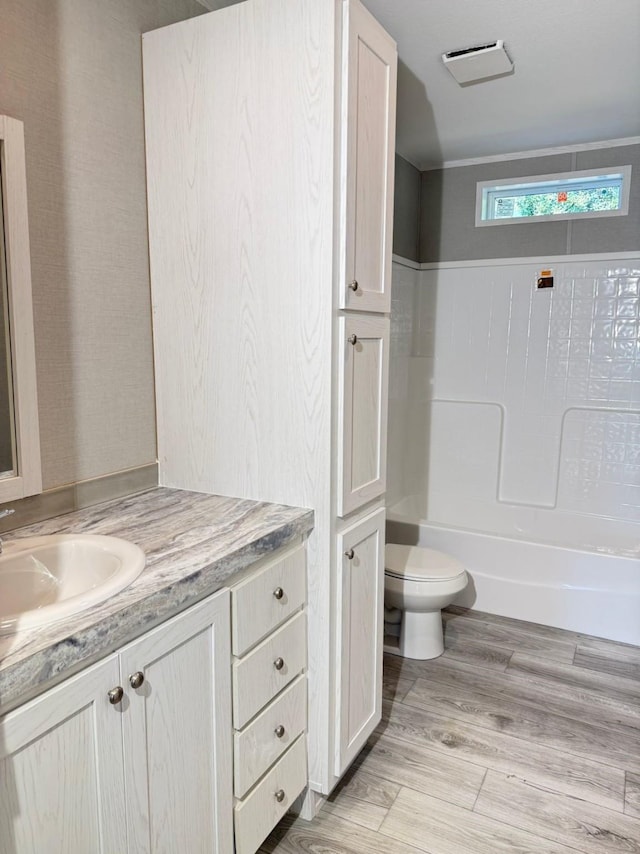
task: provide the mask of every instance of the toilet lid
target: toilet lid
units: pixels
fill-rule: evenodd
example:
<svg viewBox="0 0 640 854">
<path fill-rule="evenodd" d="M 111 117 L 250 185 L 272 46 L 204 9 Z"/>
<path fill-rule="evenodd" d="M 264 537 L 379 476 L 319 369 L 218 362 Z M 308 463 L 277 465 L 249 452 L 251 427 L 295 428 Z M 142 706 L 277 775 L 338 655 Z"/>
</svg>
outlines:
<svg viewBox="0 0 640 854">
<path fill-rule="evenodd" d="M 405 578 L 412 580 L 428 580 L 437 581 L 450 580 L 458 577 L 465 572 L 463 565 L 457 560 L 449 555 L 435 550 L 421 547 L 392 544 L 387 544 L 385 548 L 385 573 L 394 577 Z"/>
</svg>

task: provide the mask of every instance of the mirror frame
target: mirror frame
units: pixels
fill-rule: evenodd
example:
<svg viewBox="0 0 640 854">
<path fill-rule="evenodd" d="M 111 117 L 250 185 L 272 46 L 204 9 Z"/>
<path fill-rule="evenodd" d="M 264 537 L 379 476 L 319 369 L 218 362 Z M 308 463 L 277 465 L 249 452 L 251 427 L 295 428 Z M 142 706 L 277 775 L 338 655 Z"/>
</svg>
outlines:
<svg viewBox="0 0 640 854">
<path fill-rule="evenodd" d="M 0 114 L 0 155 L 8 308 L 15 439 L 15 475 L 0 478 L 0 504 L 42 492 L 42 483 L 33 314 L 26 178 L 26 169 L 23 122 Z"/>
</svg>

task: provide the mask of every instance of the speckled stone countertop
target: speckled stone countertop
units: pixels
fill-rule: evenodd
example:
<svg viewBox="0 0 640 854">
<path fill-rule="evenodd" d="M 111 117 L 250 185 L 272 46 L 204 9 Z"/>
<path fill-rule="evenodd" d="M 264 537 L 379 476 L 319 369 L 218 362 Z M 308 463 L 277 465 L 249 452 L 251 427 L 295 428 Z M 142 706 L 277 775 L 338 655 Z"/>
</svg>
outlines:
<svg viewBox="0 0 640 854">
<path fill-rule="evenodd" d="M 114 500 L 13 531 L 5 535 L 6 541 L 17 538 L 58 533 L 89 533 L 122 537 L 140 546 L 146 554 L 146 565 L 141 575 L 127 588 L 100 605 L 54 624 L 0 637 L 0 710 L 4 712 L 102 657 L 199 600 L 232 582 L 235 575 L 267 554 L 308 533 L 313 528 L 313 511 L 159 487 L 136 495 Z"/>
</svg>

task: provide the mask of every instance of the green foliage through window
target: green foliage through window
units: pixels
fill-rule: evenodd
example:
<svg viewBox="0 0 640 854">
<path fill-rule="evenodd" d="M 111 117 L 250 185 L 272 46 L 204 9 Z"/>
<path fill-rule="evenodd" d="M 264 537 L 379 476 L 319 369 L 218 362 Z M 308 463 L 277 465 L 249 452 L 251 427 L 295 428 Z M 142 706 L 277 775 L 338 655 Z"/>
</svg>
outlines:
<svg viewBox="0 0 640 854">
<path fill-rule="evenodd" d="M 595 214 L 625 213 L 628 203 L 628 188 L 632 167 L 618 167 L 618 171 L 596 172 L 579 172 L 535 178 L 524 178 L 512 183 L 493 184 L 486 182 L 478 184 L 478 209 L 476 223 L 480 224 L 493 222 L 516 221 L 534 217 L 568 217 Z"/>
<path fill-rule="evenodd" d="M 495 201 L 496 209 L 494 218 L 498 219 L 504 217 L 530 217 L 604 210 L 617 210 L 620 205 L 620 188 L 616 186 L 599 189 L 591 189 L 567 191 L 565 200 L 560 201 L 558 192 L 506 197 L 498 197 Z"/>
</svg>

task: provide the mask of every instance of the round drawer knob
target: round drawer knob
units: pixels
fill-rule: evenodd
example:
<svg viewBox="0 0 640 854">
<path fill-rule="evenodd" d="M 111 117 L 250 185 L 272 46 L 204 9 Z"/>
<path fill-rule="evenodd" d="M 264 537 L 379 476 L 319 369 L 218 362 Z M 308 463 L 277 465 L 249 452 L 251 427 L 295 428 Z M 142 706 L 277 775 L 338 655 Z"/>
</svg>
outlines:
<svg viewBox="0 0 640 854">
<path fill-rule="evenodd" d="M 279 671 L 283 669 L 285 663 L 283 657 L 279 657 L 275 659 L 274 664 L 275 669 Z"/>
<path fill-rule="evenodd" d="M 357 280 L 353 280 L 353 281 L 349 283 L 348 287 L 354 292 L 358 291 L 359 286 Z"/>
<path fill-rule="evenodd" d="M 344 555 L 349 559 L 347 560 L 353 560 L 355 556 L 355 552 L 353 548 L 351 548 L 346 551 L 345 551 Z"/>
<path fill-rule="evenodd" d="M 280 739 L 285 735 L 285 727 L 282 725 L 278 725 L 275 729 L 274 731 L 277 738 Z"/>
<path fill-rule="evenodd" d="M 278 803 L 282 803 L 284 801 L 285 797 L 285 793 L 283 789 L 280 789 L 275 792 L 275 798 Z"/>
<path fill-rule="evenodd" d="M 140 671 L 137 671 L 129 677 L 129 681 L 132 688 L 136 689 L 140 688 L 143 684 L 145 680 L 144 674 Z"/>
<path fill-rule="evenodd" d="M 282 599 L 284 595 L 284 591 L 282 587 L 278 587 L 273 591 L 273 595 L 277 601 L 282 600 Z"/>
<path fill-rule="evenodd" d="M 356 334 L 352 334 L 347 339 L 350 344 L 354 346 L 358 343 L 358 339 Z"/>
<path fill-rule="evenodd" d="M 115 705 L 121 702 L 124 696 L 124 689 L 120 686 L 118 686 L 108 691 L 108 699 L 110 704 Z"/>
</svg>

